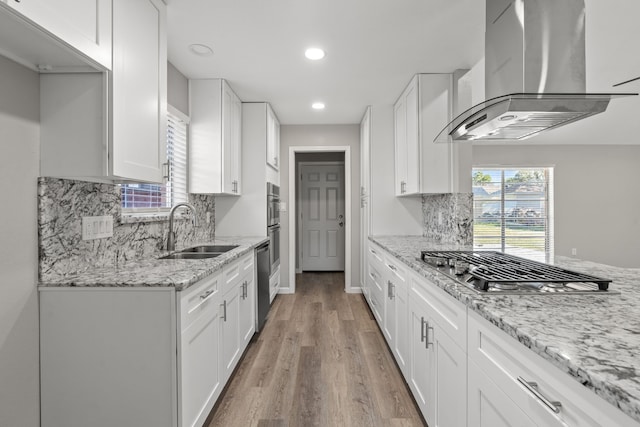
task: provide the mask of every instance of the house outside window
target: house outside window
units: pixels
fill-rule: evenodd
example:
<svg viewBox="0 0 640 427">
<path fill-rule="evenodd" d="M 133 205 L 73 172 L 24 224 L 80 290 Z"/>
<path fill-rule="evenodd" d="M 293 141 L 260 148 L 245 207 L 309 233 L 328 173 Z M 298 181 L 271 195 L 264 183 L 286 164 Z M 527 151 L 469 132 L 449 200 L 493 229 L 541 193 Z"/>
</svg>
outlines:
<svg viewBox="0 0 640 427">
<path fill-rule="evenodd" d="M 188 129 L 188 118 L 171 107 L 167 116 L 167 138 L 166 149 L 168 176 L 165 184 L 148 184 L 144 183 L 134 184 L 125 184 L 121 185 L 122 206 L 124 214 L 168 211 L 176 203 L 188 201 L 187 180 L 187 151 Z"/>
<path fill-rule="evenodd" d="M 474 219 L 474 248 L 480 250 L 495 250 L 547 263 L 553 258 L 553 168 L 540 167 L 536 168 L 489 168 L 477 167 L 473 169 Z"/>
</svg>

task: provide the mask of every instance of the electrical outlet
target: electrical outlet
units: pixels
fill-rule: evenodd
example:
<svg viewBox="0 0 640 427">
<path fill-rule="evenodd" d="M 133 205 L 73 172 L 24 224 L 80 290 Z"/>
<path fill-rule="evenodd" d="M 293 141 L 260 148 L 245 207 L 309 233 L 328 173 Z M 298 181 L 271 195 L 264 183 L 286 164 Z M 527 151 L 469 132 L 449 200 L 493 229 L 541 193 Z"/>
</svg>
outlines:
<svg viewBox="0 0 640 427">
<path fill-rule="evenodd" d="M 113 215 L 107 215 L 105 216 L 88 216 L 82 217 L 82 240 L 90 240 L 111 237 L 113 236 Z"/>
<path fill-rule="evenodd" d="M 571 250 L 571 254 L 572 256 L 576 256 L 577 254 L 577 248 L 572 248 Z"/>
<path fill-rule="evenodd" d="M 210 224 L 211 222 L 211 212 L 206 212 L 206 224 Z"/>
</svg>

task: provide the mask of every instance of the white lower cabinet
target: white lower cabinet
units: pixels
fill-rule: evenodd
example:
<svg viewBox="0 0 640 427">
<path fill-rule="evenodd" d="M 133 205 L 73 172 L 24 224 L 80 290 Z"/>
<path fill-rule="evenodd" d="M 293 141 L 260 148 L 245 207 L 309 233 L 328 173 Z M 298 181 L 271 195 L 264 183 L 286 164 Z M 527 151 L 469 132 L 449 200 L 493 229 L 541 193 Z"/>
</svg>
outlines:
<svg viewBox="0 0 640 427">
<path fill-rule="evenodd" d="M 447 301 L 445 295 L 436 295 L 442 291 L 422 278 L 411 275 L 409 296 L 410 326 L 410 350 L 411 358 L 408 383 L 429 426 L 466 426 L 466 386 L 467 376 L 466 343 L 464 337 L 466 314 L 465 307 L 455 300 Z M 449 336 L 448 329 L 463 332 Z M 454 313 L 454 316 L 447 316 L 448 312 Z"/>
<path fill-rule="evenodd" d="M 270 299 L 270 303 L 272 303 L 279 290 L 281 277 L 280 272 L 280 266 L 278 266 L 275 272 L 271 275 L 269 279 Z"/>
<path fill-rule="evenodd" d="M 148 426 L 185 427 L 202 426 L 243 353 L 255 330 L 255 259 L 253 251 L 182 291 L 167 287 L 40 288 L 41 427 L 127 427 Z"/>
<path fill-rule="evenodd" d="M 494 326 L 475 312 L 469 311 L 469 330 L 468 339 L 470 424 L 482 408 L 496 407 L 506 420 L 507 415 L 517 413 L 516 408 L 526 415 L 533 425 L 554 427 L 555 426 L 611 426 L 638 427 L 638 423 L 554 366 Z M 500 396 L 492 390 L 494 386 L 509 398 L 502 402 Z M 486 382 L 483 378 L 490 378 L 490 383 Z M 512 425 L 528 425 L 520 422 Z"/>
<path fill-rule="evenodd" d="M 220 342 L 221 320 L 219 305 L 221 288 L 220 283 L 220 274 L 215 274 L 204 280 L 196 286 L 191 287 L 180 293 L 180 312 L 181 332 L 179 336 L 179 406 L 181 426 L 198 426 L 203 424 L 221 391 L 222 383 L 218 351 Z"/>
<path fill-rule="evenodd" d="M 469 360 L 468 371 L 468 426 L 485 427 L 503 427 L 520 426 L 524 427 L 535 426 L 532 420 L 473 362 Z"/>
<path fill-rule="evenodd" d="M 559 427 L 592 427 L 601 426 L 640 427 L 638 423 L 550 363 L 489 322 L 403 263 L 373 242 L 368 242 L 366 249 L 367 271 L 365 297 L 429 427 L 526 427 L 530 426 Z"/>
</svg>

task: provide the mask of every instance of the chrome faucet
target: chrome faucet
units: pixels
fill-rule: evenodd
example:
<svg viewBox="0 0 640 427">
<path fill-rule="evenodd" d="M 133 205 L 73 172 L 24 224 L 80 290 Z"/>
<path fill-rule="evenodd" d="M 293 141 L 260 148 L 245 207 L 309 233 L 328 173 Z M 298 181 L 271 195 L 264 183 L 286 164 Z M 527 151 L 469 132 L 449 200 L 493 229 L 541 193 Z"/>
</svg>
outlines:
<svg viewBox="0 0 640 427">
<path fill-rule="evenodd" d="M 186 207 L 192 211 L 192 226 L 197 227 L 198 225 L 197 216 L 195 207 L 191 203 L 182 202 L 178 203 L 171 208 L 169 215 L 169 230 L 167 239 L 167 243 L 166 247 L 167 251 L 174 251 L 175 249 L 176 237 L 173 228 L 174 214 L 176 209 L 180 207 Z"/>
</svg>

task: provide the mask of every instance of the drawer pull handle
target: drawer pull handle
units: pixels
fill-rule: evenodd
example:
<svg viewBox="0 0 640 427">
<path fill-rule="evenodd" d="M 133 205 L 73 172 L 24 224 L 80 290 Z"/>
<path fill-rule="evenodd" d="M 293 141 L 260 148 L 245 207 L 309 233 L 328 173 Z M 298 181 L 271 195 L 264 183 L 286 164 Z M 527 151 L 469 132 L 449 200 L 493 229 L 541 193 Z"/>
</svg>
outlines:
<svg viewBox="0 0 640 427">
<path fill-rule="evenodd" d="M 397 268 L 394 266 L 390 264 L 388 264 L 388 267 L 393 271 L 397 271 Z"/>
<path fill-rule="evenodd" d="M 555 401 L 551 401 L 547 398 L 538 390 L 538 386 L 536 382 L 527 381 L 522 377 L 518 376 L 517 381 L 521 384 L 539 400 L 548 408 L 554 413 L 558 414 L 562 405 L 561 402 Z"/>
<path fill-rule="evenodd" d="M 425 323 L 424 317 L 421 317 L 421 342 L 424 342 L 425 338 Z"/>
<path fill-rule="evenodd" d="M 214 294 L 214 290 L 209 290 L 207 291 L 201 295 L 200 294 L 200 299 L 204 301 L 203 302 L 209 298 Z"/>
<path fill-rule="evenodd" d="M 225 323 L 227 320 L 227 308 L 226 299 L 225 301 L 224 299 L 223 304 L 220 305 L 223 306 L 223 319 Z"/>
</svg>

